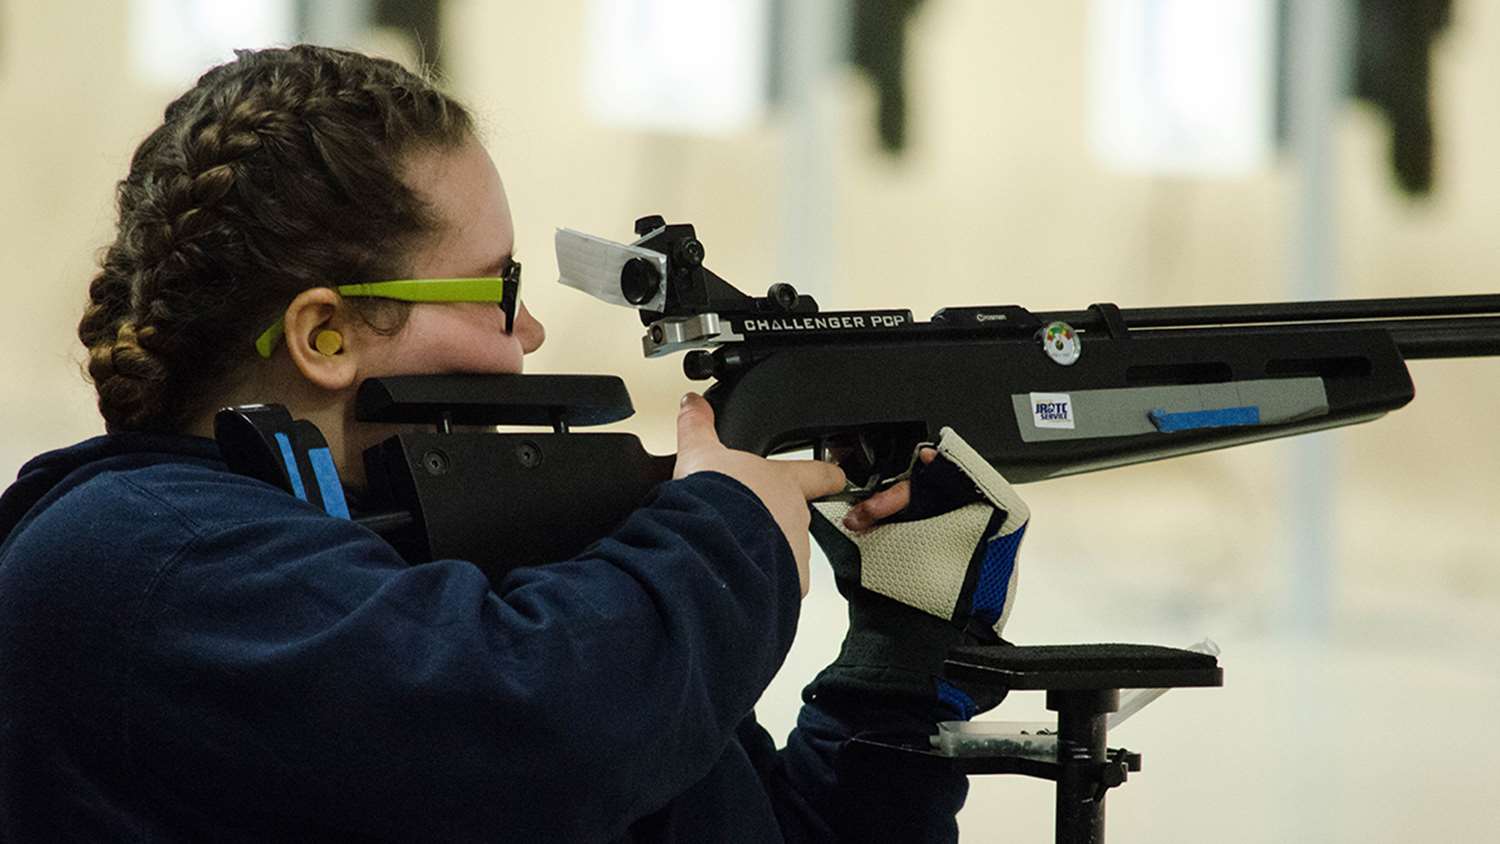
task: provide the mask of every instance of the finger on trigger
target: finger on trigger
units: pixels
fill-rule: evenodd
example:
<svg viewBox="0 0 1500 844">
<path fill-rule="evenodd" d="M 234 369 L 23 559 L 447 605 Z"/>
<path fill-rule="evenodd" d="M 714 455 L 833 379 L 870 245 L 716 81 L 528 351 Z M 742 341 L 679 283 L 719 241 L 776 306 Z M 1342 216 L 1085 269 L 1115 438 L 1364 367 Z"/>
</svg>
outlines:
<svg viewBox="0 0 1500 844">
<path fill-rule="evenodd" d="M 807 500 L 811 500 L 840 492 L 845 488 L 846 478 L 842 469 L 835 465 L 815 460 L 800 460 L 796 461 L 786 461 L 787 465 L 796 467 L 793 471 L 798 484 Z"/>
</svg>

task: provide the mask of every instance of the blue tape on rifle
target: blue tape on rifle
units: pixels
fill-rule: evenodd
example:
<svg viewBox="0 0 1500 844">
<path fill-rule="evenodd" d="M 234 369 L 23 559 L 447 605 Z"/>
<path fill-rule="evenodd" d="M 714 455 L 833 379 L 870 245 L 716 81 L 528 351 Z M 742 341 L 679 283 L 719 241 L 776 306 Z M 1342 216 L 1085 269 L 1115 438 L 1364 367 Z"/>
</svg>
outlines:
<svg viewBox="0 0 1500 844">
<path fill-rule="evenodd" d="M 1170 433 L 1204 429 L 1238 426 L 1251 426 L 1260 424 L 1260 412 L 1257 405 L 1210 410 L 1170 413 L 1162 409 L 1151 410 L 1148 416 L 1159 432 Z"/>
<path fill-rule="evenodd" d="M 293 494 L 302 501 L 309 501 L 306 492 L 289 438 L 284 433 L 275 433 L 274 436 L 278 444 L 291 484 Z"/>
<path fill-rule="evenodd" d="M 325 511 L 330 515 L 347 520 L 351 518 L 337 471 L 328 448 L 309 449 L 308 454 L 320 491 Z"/>
</svg>

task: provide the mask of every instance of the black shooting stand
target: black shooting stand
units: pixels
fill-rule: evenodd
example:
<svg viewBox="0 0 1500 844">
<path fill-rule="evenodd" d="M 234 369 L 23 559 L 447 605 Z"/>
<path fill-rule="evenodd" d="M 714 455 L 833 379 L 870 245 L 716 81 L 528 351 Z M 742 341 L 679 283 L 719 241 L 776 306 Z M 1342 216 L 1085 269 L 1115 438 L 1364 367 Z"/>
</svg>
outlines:
<svg viewBox="0 0 1500 844">
<path fill-rule="evenodd" d="M 1046 690 L 1046 708 L 1058 713 L 1056 758 L 1003 753 L 949 756 L 932 749 L 861 738 L 853 740 L 842 762 L 849 766 L 897 753 L 911 761 L 962 774 L 1018 774 L 1056 781 L 1055 841 L 1059 844 L 1101 844 L 1104 840 L 1104 800 L 1108 790 L 1125 782 L 1128 772 L 1140 771 L 1141 754 L 1107 747 L 1107 715 L 1118 708 L 1120 690 L 1222 686 L 1222 671 L 1213 655 L 1158 646 L 1123 644 L 1086 644 L 1082 645 L 965 647 L 952 650 L 946 663 L 946 675 L 960 684 L 1002 690 Z"/>
</svg>

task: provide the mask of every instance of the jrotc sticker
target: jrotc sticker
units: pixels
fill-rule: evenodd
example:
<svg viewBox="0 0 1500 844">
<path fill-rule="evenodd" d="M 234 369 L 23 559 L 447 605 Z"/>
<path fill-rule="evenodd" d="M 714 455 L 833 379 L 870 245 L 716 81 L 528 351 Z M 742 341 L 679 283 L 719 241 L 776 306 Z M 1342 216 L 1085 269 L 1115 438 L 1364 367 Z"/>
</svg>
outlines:
<svg viewBox="0 0 1500 844">
<path fill-rule="evenodd" d="M 1064 322 L 1056 321 L 1048 324 L 1042 331 L 1042 343 L 1044 351 L 1056 363 L 1066 366 L 1074 364 L 1081 356 L 1081 341 L 1071 326 Z"/>
<path fill-rule="evenodd" d="M 1030 393 L 1029 396 L 1035 428 L 1075 430 L 1075 419 L 1070 394 L 1040 393 Z"/>
</svg>

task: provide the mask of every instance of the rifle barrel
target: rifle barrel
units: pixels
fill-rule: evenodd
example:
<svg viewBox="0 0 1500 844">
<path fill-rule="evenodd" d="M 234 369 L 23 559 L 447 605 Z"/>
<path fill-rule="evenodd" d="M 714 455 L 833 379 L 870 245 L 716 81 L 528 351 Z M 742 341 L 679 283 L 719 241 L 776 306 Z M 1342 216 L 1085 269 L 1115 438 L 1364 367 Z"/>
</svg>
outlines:
<svg viewBox="0 0 1500 844">
<path fill-rule="evenodd" d="M 1467 357 L 1500 355 L 1500 295 L 1481 295 L 1397 298 L 1233 305 L 1181 306 L 1121 309 L 1120 316 L 1130 331 L 1180 331 L 1186 334 L 1213 333 L 1230 326 L 1241 332 L 1278 331 L 1334 331 L 1360 329 L 1382 329 L 1391 334 L 1403 356 L 1409 359 Z M 1037 314 L 1043 321 L 1062 320 L 1085 332 L 1105 330 L 1105 322 L 1095 310 Z"/>
</svg>

